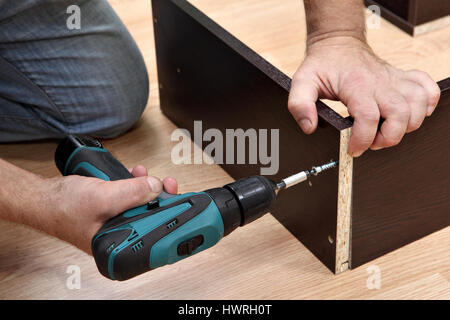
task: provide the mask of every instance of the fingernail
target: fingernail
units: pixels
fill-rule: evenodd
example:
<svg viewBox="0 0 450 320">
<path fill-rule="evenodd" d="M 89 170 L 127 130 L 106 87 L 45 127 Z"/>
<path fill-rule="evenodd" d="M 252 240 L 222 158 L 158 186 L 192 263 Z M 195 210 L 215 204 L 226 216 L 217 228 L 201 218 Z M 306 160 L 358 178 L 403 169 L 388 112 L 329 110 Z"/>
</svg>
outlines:
<svg viewBox="0 0 450 320">
<path fill-rule="evenodd" d="M 147 180 L 148 183 L 152 192 L 157 193 L 159 193 L 162 189 L 162 184 L 160 180 L 154 177 L 148 177 Z"/>
<path fill-rule="evenodd" d="M 434 111 L 435 108 L 433 106 L 429 106 L 427 109 L 427 116 L 431 116 Z"/>
<path fill-rule="evenodd" d="M 312 122 L 308 119 L 304 119 L 300 120 L 300 126 L 304 132 L 310 132 L 312 128 Z"/>
<path fill-rule="evenodd" d="M 371 150 L 375 151 L 383 149 L 383 147 L 377 147 L 379 146 L 375 147 L 370 147 Z"/>
</svg>

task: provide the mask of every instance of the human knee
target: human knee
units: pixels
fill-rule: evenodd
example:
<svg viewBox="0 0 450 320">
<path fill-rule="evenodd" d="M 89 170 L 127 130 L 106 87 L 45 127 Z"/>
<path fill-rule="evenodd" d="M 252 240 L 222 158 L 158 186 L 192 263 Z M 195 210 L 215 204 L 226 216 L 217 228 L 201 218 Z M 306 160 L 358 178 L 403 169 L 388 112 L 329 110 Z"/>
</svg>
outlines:
<svg viewBox="0 0 450 320">
<path fill-rule="evenodd" d="M 98 99 L 98 104 L 99 112 L 93 117 L 97 117 L 96 126 L 94 134 L 101 137 L 109 138 L 117 136 L 123 133 L 133 126 L 140 118 L 147 104 L 149 95 L 149 81 L 146 67 L 142 57 L 138 49 L 132 40 L 125 36 L 120 50 L 109 54 L 109 62 L 105 66 L 99 84 L 94 90 L 94 94 Z"/>
</svg>

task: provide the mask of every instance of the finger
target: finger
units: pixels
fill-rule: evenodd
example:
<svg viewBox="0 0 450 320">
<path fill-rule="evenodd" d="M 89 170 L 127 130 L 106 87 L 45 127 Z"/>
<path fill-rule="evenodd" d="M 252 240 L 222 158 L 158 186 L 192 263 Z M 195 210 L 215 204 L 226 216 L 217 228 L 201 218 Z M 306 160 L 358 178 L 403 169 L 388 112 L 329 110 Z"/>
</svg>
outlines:
<svg viewBox="0 0 450 320">
<path fill-rule="evenodd" d="M 135 167 L 130 171 L 131 173 L 134 177 L 138 177 L 147 176 L 148 174 L 147 168 L 142 165 L 139 165 Z"/>
<path fill-rule="evenodd" d="M 176 180 L 175 179 L 170 177 L 167 177 L 163 179 L 164 190 L 169 193 L 172 194 L 177 194 L 178 192 L 178 185 Z"/>
<path fill-rule="evenodd" d="M 407 81 L 402 81 L 398 84 L 397 89 L 403 96 L 409 105 L 411 112 L 409 120 L 407 127 L 406 133 L 409 133 L 418 129 L 422 124 L 425 118 L 427 113 L 428 99 L 428 95 L 425 89 L 420 85 L 413 81 L 405 80 Z"/>
<path fill-rule="evenodd" d="M 349 154 L 354 157 L 358 157 L 364 153 L 372 144 L 376 135 L 380 116 L 379 110 L 375 100 L 369 93 L 357 93 L 356 96 L 350 98 L 346 103 L 349 113 L 354 119 L 354 123 L 352 129 L 352 133 L 349 144 L 348 151 Z"/>
<path fill-rule="evenodd" d="M 379 106 L 381 115 L 385 120 L 376 136 L 371 148 L 372 150 L 376 150 L 397 145 L 401 140 L 406 132 L 410 117 L 411 112 L 410 107 L 407 102 L 401 94 L 394 90 L 383 90 L 376 96 Z"/>
<path fill-rule="evenodd" d="M 317 128 L 318 116 L 317 118 L 316 102 L 318 98 L 319 91 L 315 84 L 311 80 L 304 77 L 296 76 L 292 81 L 288 104 L 288 109 L 297 123 L 298 123 L 304 133 L 311 134 Z"/>
<path fill-rule="evenodd" d="M 439 87 L 435 81 L 426 73 L 422 71 L 415 70 L 411 70 L 406 73 L 409 80 L 416 82 L 424 88 L 427 94 L 427 111 L 426 115 L 431 116 L 437 105 L 439 101 L 441 92 Z"/>
<path fill-rule="evenodd" d="M 158 178 L 150 176 L 151 177 L 139 177 L 130 179 L 126 179 L 108 182 L 105 182 L 97 197 L 102 204 L 102 211 L 105 213 L 113 216 L 127 210 L 138 206 L 143 205 L 157 197 L 161 192 L 163 188 L 163 184 Z"/>
</svg>

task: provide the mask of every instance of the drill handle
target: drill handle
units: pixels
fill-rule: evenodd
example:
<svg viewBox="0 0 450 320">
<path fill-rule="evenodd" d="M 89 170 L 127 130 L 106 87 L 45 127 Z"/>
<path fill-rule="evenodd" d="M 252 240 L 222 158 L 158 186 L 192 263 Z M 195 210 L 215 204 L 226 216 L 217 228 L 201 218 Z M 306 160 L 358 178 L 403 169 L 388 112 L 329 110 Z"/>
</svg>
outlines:
<svg viewBox="0 0 450 320">
<path fill-rule="evenodd" d="M 89 177 L 95 177 L 107 181 L 112 181 L 133 178 L 132 174 L 115 158 L 104 148 L 83 147 L 75 153 L 68 163 L 64 175 L 71 175 L 71 174 Z"/>
<path fill-rule="evenodd" d="M 77 175 L 98 178 L 107 181 L 112 181 L 133 178 L 133 176 L 126 167 L 104 148 L 101 143 L 97 140 L 87 136 L 77 136 L 71 135 L 62 140 L 58 146 L 55 155 L 55 161 L 58 168 L 64 176 L 71 175 Z M 145 211 L 150 208 L 157 207 L 160 201 L 172 198 L 177 196 L 162 191 L 159 196 L 148 204 L 131 210 L 138 211 Z M 127 221 L 128 219 L 124 212 L 108 220 L 98 232 L 100 233 L 106 229 L 119 225 Z"/>
<path fill-rule="evenodd" d="M 59 170 L 64 176 L 71 175 L 78 175 L 98 178 L 107 181 L 111 181 L 130 178 L 133 177 L 129 171 L 103 147 L 99 141 L 89 137 L 69 136 L 60 142 L 55 153 L 55 161 Z"/>
<path fill-rule="evenodd" d="M 133 178 L 133 176 L 128 169 L 103 147 L 99 141 L 89 137 L 69 136 L 59 144 L 55 154 L 55 161 L 58 168 L 64 176 L 71 175 L 77 175 L 98 178 L 107 181 L 112 181 Z M 173 197 L 174 195 L 168 193 L 163 190 L 156 201 Z"/>
</svg>

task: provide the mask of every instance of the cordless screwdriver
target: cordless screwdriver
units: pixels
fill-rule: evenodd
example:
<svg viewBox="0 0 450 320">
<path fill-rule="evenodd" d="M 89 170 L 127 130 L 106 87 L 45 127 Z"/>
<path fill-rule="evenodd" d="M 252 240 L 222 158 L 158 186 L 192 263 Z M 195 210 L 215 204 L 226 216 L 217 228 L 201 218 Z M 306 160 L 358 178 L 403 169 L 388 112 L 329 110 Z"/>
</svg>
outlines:
<svg viewBox="0 0 450 320">
<path fill-rule="evenodd" d="M 307 180 L 309 176 L 337 166 L 338 161 L 333 161 L 322 166 L 314 167 L 308 171 L 303 171 L 276 183 L 263 176 L 253 176 L 235 181 L 220 188 L 209 189 L 203 192 L 179 194 L 170 194 L 164 191 L 154 200 L 146 204 L 126 211 L 107 221 L 92 239 L 91 246 L 94 259 L 101 274 L 110 279 L 120 281 L 129 279 L 150 270 L 173 263 L 202 251 L 214 245 L 222 238 L 240 226 L 244 226 L 262 216 L 273 208 L 279 191 Z M 130 172 L 104 148 L 99 141 L 87 136 L 77 136 L 71 135 L 62 140 L 58 146 L 55 155 L 55 162 L 62 175 L 78 175 L 99 178 L 108 181 L 133 178 Z"/>
</svg>

